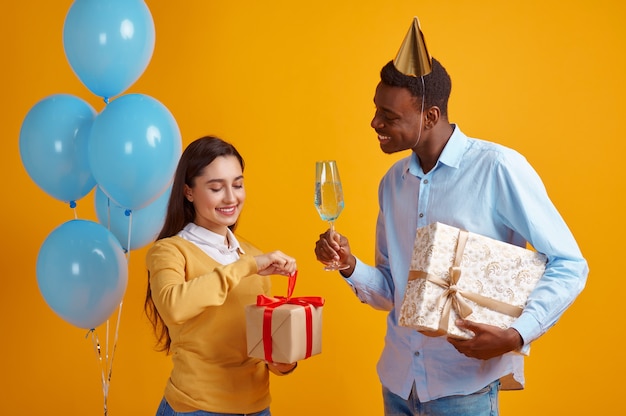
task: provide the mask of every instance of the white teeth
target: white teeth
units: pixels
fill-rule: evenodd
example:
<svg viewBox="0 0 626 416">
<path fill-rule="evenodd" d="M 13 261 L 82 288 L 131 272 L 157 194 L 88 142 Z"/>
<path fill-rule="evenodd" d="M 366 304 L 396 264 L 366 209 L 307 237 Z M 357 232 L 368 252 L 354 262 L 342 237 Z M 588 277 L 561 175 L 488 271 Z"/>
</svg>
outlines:
<svg viewBox="0 0 626 416">
<path fill-rule="evenodd" d="M 378 135 L 378 139 L 381 141 L 387 141 L 391 139 L 391 137 L 387 136 Z"/>
</svg>

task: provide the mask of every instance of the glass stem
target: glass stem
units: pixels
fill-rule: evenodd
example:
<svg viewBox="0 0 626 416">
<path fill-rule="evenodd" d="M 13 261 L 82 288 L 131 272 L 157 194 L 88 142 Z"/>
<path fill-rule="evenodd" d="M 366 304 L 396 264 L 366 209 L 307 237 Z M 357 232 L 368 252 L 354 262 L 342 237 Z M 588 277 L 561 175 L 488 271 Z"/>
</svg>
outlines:
<svg viewBox="0 0 626 416">
<path fill-rule="evenodd" d="M 329 221 L 331 235 L 335 233 L 334 221 Z M 339 262 L 337 260 L 333 260 L 332 264 L 331 266 L 333 270 L 337 268 L 339 266 Z M 332 238 L 334 239 L 334 235 Z"/>
</svg>

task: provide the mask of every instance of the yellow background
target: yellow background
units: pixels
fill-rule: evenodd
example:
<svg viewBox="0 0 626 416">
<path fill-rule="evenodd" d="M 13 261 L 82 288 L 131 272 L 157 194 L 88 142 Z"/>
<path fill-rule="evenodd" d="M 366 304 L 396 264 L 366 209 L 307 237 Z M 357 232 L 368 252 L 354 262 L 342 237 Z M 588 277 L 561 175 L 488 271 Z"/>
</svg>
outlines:
<svg viewBox="0 0 626 416">
<path fill-rule="evenodd" d="M 374 111 L 372 99 L 380 68 L 394 56 L 415 14 L 419 17 L 429 51 L 447 67 L 453 81 L 450 117 L 469 135 L 502 143 L 523 152 L 542 177 L 552 198 L 573 231 L 592 268 L 586 290 L 553 329 L 535 344 L 526 365 L 527 389 L 501 394 L 502 415 L 562 415 L 613 414 L 623 407 L 623 374 L 626 370 L 622 345 L 624 280 L 621 266 L 624 204 L 624 121 L 626 9 L 619 1 L 375 1 L 370 0 L 260 1 L 148 0 L 156 28 L 156 49 L 144 74 L 128 91 L 154 96 L 170 110 L 178 122 L 185 145 L 202 134 L 216 134 L 236 144 L 246 159 L 247 202 L 238 232 L 265 250 L 280 249 L 298 258 L 300 276 L 295 295 L 325 296 L 323 353 L 303 362 L 292 376 L 272 379 L 273 415 L 380 415 L 382 407 L 375 365 L 383 343 L 385 315 L 359 303 L 338 275 L 323 272 L 313 253 L 314 241 L 326 228 L 313 207 L 313 172 L 315 159 L 337 159 L 344 184 L 346 207 L 337 224 L 361 259 L 372 264 L 377 182 L 394 160 L 407 154 L 383 155 L 369 123 Z M 73 94 L 89 101 L 99 112 L 105 104 L 86 89 L 71 70 L 63 51 L 62 28 L 71 0 L 36 0 L 4 4 L 0 20 L 2 162 L 0 167 L 3 244 L 0 301 L 0 356 L 3 362 L 0 383 L 0 414 L 102 415 L 103 393 L 96 353 L 86 332 L 63 321 L 45 304 L 36 284 L 35 265 L 40 246 L 52 229 L 75 217 L 72 209 L 39 190 L 22 166 L 18 149 L 19 130 L 26 114 L 38 100 L 55 93 Z M 170 368 L 169 358 L 152 350 L 153 338 L 142 310 L 146 281 L 143 249 L 131 252 L 129 286 L 125 296 L 109 395 L 109 416 L 153 415 Z M 78 202 L 77 217 L 94 220 L 93 193 Z M 284 279 L 275 279 L 275 294 L 284 294 Z M 98 327 L 99 340 L 105 341 L 106 330 Z"/>
</svg>

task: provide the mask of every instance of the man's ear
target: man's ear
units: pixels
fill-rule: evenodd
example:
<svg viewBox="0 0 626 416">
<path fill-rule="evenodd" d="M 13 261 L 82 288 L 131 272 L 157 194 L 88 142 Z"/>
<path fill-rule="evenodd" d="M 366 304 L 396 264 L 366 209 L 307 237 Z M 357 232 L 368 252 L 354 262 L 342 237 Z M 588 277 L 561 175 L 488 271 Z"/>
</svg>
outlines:
<svg viewBox="0 0 626 416">
<path fill-rule="evenodd" d="M 433 106 L 425 110 L 423 114 L 425 127 L 431 127 L 437 124 L 439 120 L 441 115 L 441 111 L 439 107 L 435 106 Z"/>
</svg>

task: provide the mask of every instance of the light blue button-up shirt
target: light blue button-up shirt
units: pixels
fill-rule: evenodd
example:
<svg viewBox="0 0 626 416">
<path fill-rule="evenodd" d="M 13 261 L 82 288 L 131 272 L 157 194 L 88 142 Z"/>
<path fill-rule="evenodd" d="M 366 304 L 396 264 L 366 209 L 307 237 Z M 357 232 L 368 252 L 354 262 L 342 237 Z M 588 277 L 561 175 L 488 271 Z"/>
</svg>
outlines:
<svg viewBox="0 0 626 416">
<path fill-rule="evenodd" d="M 461 354 L 443 337 L 427 337 L 414 330 L 397 325 L 399 312 L 405 291 L 416 228 L 439 222 L 523 247 L 528 243 L 548 257 L 546 271 L 531 294 L 522 314 L 512 325 L 522 336 L 526 347 L 553 326 L 583 289 L 588 272 L 588 267 L 571 232 L 548 196 L 540 178 L 524 157 L 515 151 L 497 144 L 467 137 L 454 125 L 454 131 L 434 168 L 425 174 L 415 154 L 396 162 L 381 180 L 379 191 L 379 212 L 376 231 L 376 267 L 371 267 L 358 260 L 353 273 L 347 280 L 361 301 L 375 308 L 388 311 L 385 345 L 377 367 L 382 384 L 400 397 L 408 398 L 413 384 L 421 401 L 429 401 L 444 396 L 473 393 L 497 379 L 507 380 L 504 388 L 520 388 L 524 385 L 523 356 L 514 352 L 488 360 L 472 359 Z"/>
</svg>

